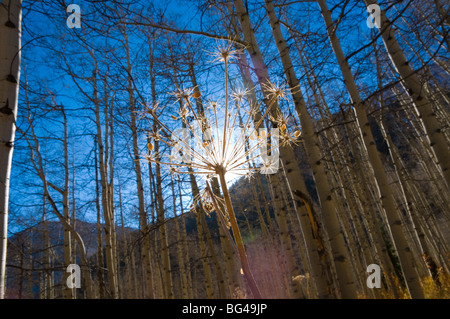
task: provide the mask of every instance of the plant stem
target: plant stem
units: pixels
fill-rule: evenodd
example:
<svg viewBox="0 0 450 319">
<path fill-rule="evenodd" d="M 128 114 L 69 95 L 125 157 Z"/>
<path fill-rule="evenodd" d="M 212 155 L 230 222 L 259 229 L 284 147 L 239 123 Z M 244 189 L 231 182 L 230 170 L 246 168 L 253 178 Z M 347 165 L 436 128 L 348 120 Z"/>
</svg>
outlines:
<svg viewBox="0 0 450 319">
<path fill-rule="evenodd" d="M 225 173 L 222 169 L 218 174 L 222 190 L 223 195 L 230 220 L 231 227 L 238 251 L 241 264 L 243 272 L 254 298 L 258 299 L 262 298 L 261 294 L 250 270 L 244 246 L 237 222 L 232 205 L 229 193 L 227 187 L 225 179 Z"/>
<path fill-rule="evenodd" d="M 223 161 L 224 160 L 226 156 L 225 152 L 226 146 L 227 132 L 227 128 L 228 122 L 227 124 L 228 116 L 228 73 L 227 68 L 228 62 L 227 64 L 227 59 L 225 59 L 225 110 L 224 125 L 223 144 L 223 152 L 221 160 Z"/>
</svg>

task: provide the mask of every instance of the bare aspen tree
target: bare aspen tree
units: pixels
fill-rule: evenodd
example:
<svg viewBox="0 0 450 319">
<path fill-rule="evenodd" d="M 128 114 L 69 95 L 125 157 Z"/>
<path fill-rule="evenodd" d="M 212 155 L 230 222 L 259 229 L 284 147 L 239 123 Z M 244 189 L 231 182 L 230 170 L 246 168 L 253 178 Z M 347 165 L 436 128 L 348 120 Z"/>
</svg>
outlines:
<svg viewBox="0 0 450 319">
<path fill-rule="evenodd" d="M 208 261 L 209 259 L 207 255 L 206 244 L 205 246 L 206 238 L 205 233 L 204 224 L 201 219 L 203 214 L 204 219 L 205 212 L 202 204 L 200 203 L 193 204 L 198 206 L 196 207 L 194 206 L 196 217 L 197 234 L 202 258 L 202 263 L 204 274 L 204 281 L 207 298 L 212 298 L 214 297 L 213 293 L 212 278 L 210 263 Z M 194 175 L 190 173 L 189 177 L 193 196 L 199 196 L 200 192 Z"/>
<path fill-rule="evenodd" d="M 22 0 L 12 0 L 0 4 L 0 48 L 0 59 L 2 62 L 0 68 L 0 299 L 4 299 L 5 293 L 6 266 L 7 248 L 8 224 L 10 175 L 15 135 L 15 122 L 17 117 L 18 107 L 18 97 L 20 77 L 21 47 L 21 34 Z"/>
<path fill-rule="evenodd" d="M 65 111 L 63 106 L 61 104 L 60 109 L 63 117 L 64 131 L 64 137 L 63 141 L 64 147 L 64 188 L 62 189 L 52 184 L 49 184 L 51 187 L 61 193 L 63 198 L 63 215 L 67 222 L 68 223 L 72 223 L 70 219 L 69 210 L 70 209 L 69 202 L 69 170 L 68 147 L 68 138 L 67 119 Z M 69 229 L 64 229 L 64 256 L 65 264 L 69 265 L 73 263 L 72 245 L 71 234 Z M 63 291 L 67 294 L 65 298 L 70 298 L 75 299 L 76 296 L 75 291 L 75 287 L 71 289 L 66 289 Z M 71 226 L 74 228 L 74 225 Z"/>
<path fill-rule="evenodd" d="M 337 216 L 335 201 L 332 194 L 319 146 L 318 138 L 314 130 L 312 119 L 308 111 L 300 89 L 299 82 L 295 74 L 287 45 L 281 32 L 279 21 L 275 14 L 272 0 L 266 0 L 266 9 L 283 66 L 286 78 L 291 90 L 296 110 L 301 122 L 302 127 L 304 144 L 313 173 L 323 213 L 323 217 L 325 226 L 332 251 L 333 259 L 336 269 L 340 288 L 343 298 L 356 298 L 356 289 L 350 264 L 350 256 L 344 240 L 344 236 L 341 230 Z"/>
<path fill-rule="evenodd" d="M 265 92 L 264 85 L 270 82 L 267 67 L 262 58 L 248 14 L 242 1 L 235 1 L 234 4 L 236 8 L 236 14 L 241 26 L 245 41 L 248 42 L 247 50 L 249 53 L 255 73 L 258 79 L 262 91 Z M 280 157 L 284 170 L 289 181 L 290 191 L 295 194 L 295 192 L 307 193 L 303 178 L 299 169 L 297 159 L 291 147 L 280 147 Z M 326 283 L 325 275 L 326 270 L 324 264 L 320 263 L 318 253 L 320 250 L 315 246 L 320 239 L 316 236 L 316 240 L 311 241 L 307 241 L 308 249 L 311 255 L 312 260 L 317 263 L 317 268 L 310 267 L 317 271 L 312 274 L 315 279 L 315 283 L 319 286 L 317 290 L 320 298 L 325 298 L 330 297 L 330 290 L 332 290 L 329 283 Z M 303 229 L 310 229 L 314 226 L 309 223 L 311 222 L 315 223 L 313 216 L 308 216 L 303 207 L 303 202 L 299 199 L 296 203 L 297 216 L 299 216 Z M 244 83 L 251 83 L 250 78 L 245 75 Z M 235 14 L 232 8 L 229 4 L 228 9 L 231 15 Z M 292 287 L 295 292 L 294 295 L 300 291 L 296 288 Z M 275 110 L 279 107 L 276 105 L 271 109 Z M 250 87 L 252 93 L 252 88 Z"/>
</svg>

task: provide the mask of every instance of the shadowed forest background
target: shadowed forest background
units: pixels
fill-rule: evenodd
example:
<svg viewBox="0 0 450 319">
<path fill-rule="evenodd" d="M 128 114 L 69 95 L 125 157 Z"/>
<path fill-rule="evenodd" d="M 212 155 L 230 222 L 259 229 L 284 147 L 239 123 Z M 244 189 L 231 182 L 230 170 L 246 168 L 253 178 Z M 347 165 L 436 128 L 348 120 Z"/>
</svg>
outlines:
<svg viewBox="0 0 450 319">
<path fill-rule="evenodd" d="M 1 238 L 0 289 L 4 298 L 65 299 L 104 298 L 332 298 L 449 298 L 450 182 L 450 31 L 449 4 L 441 0 L 328 0 L 306 1 L 273 0 L 97 1 L 10 1 L 0 2 L 1 81 L 0 86 Z M 243 127 L 242 155 L 226 156 L 217 166 L 209 165 L 212 140 L 205 133 L 210 124 L 218 136 L 224 128 Z M 191 151 L 205 153 L 207 174 L 193 163 L 173 164 L 174 158 L 187 150 L 172 151 L 179 142 L 176 129 L 185 128 L 195 138 L 194 122 L 204 135 Z M 253 140 L 277 147 L 263 152 L 280 157 L 275 163 L 247 152 Z M 81 288 L 69 289 L 66 283 L 70 263 L 81 268 Z M 368 288 L 368 266 L 373 264 L 381 266 L 381 288 Z M 66 9 L 71 2 L 80 6 L 80 28 L 70 28 L 66 21 L 76 21 Z M 265 132 L 258 134 L 256 128 L 277 129 L 278 144 Z M 379 20 L 371 16 L 366 7 L 380 5 Z M 13 150 L 10 181 L 7 160 Z M 230 169 L 239 158 L 240 168 Z"/>
</svg>

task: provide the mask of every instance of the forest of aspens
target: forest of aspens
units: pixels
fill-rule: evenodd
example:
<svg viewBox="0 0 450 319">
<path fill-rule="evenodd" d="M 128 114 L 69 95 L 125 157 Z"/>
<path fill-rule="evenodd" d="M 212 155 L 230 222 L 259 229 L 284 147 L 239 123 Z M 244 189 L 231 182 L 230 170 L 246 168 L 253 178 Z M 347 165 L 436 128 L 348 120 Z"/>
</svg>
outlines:
<svg viewBox="0 0 450 319">
<path fill-rule="evenodd" d="M 450 2 L 442 0 L 160 0 L 9 0 L 0 2 L 0 299 L 450 299 Z"/>
</svg>

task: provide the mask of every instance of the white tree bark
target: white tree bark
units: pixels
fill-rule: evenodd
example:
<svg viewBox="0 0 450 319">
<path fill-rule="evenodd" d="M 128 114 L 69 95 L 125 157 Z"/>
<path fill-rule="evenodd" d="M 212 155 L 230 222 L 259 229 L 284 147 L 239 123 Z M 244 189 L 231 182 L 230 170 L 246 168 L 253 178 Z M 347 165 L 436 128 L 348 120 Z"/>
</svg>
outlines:
<svg viewBox="0 0 450 319">
<path fill-rule="evenodd" d="M 21 26 L 22 4 L 22 0 L 13 0 L 0 3 L 0 113 L 0 299 L 4 299 L 5 293 L 6 263 L 8 220 L 9 185 L 15 133 L 15 123 L 17 115 L 18 105 L 18 94 L 20 74 L 20 66 Z"/>
</svg>

